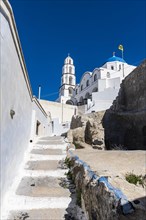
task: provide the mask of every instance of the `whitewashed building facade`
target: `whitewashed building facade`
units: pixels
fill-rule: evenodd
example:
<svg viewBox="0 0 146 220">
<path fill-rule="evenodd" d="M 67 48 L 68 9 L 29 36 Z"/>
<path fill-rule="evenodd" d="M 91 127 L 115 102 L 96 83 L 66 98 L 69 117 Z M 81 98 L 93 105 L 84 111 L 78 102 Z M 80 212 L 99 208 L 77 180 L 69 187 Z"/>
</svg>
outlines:
<svg viewBox="0 0 146 220">
<path fill-rule="evenodd" d="M 61 85 L 59 93 L 59 98 L 57 101 L 64 103 L 75 105 L 86 105 L 85 110 L 86 113 L 93 111 L 97 111 L 104 110 L 108 109 L 117 95 L 120 87 L 120 84 L 125 77 L 137 67 L 127 64 L 125 60 L 119 57 L 115 56 L 115 53 L 113 53 L 113 56 L 108 59 L 101 67 L 95 68 L 92 72 L 86 71 L 82 76 L 79 84 L 74 84 L 76 83 L 75 68 L 73 64 L 73 59 L 68 56 L 65 60 L 62 72 L 62 76 Z"/>
</svg>

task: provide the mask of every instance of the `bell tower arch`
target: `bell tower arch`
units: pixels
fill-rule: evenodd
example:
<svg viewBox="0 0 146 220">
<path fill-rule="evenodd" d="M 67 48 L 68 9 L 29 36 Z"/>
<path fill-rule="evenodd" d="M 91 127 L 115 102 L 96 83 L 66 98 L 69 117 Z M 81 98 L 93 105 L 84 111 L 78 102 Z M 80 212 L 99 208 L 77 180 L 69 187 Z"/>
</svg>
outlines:
<svg viewBox="0 0 146 220">
<path fill-rule="evenodd" d="M 59 94 L 60 98 L 61 96 L 63 97 L 59 100 L 65 100 L 62 102 L 66 103 L 66 100 L 70 99 L 73 96 L 76 83 L 75 68 L 73 61 L 74 60 L 70 57 L 69 53 L 68 55 L 64 61 L 64 66 L 63 64 L 62 70 L 61 85 Z"/>
</svg>

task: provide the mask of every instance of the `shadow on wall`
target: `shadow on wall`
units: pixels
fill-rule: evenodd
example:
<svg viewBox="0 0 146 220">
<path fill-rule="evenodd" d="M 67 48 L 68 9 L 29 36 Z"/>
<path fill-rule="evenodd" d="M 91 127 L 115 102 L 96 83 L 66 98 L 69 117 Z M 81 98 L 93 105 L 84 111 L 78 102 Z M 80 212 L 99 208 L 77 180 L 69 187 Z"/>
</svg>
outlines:
<svg viewBox="0 0 146 220">
<path fill-rule="evenodd" d="M 114 113 L 109 110 L 107 110 L 104 116 L 103 121 L 105 143 L 107 150 L 146 150 L 146 115 L 145 111 L 142 115 L 142 113 L 138 116 L 133 113 L 134 114 L 128 115 L 119 115 L 118 113 Z"/>
</svg>

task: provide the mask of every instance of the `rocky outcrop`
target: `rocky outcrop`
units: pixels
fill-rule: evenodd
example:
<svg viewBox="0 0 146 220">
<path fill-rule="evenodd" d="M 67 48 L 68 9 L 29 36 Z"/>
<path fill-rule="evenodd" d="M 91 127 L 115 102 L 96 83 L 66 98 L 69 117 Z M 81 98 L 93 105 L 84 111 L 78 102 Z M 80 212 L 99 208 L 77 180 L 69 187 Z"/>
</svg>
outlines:
<svg viewBox="0 0 146 220">
<path fill-rule="evenodd" d="M 86 127 L 86 124 L 90 117 L 91 119 L 92 115 L 88 114 L 88 115 L 83 114 L 81 115 L 74 115 L 72 118 L 72 119 L 71 123 L 70 128 L 73 129 L 80 127 Z"/>
<path fill-rule="evenodd" d="M 77 147 L 77 145 L 81 147 L 88 147 L 92 145 L 93 148 L 100 149 L 104 149 L 104 130 L 102 124 L 102 120 L 104 113 L 104 111 L 100 112 L 97 112 L 84 115 L 80 116 L 79 115 L 75 116 L 72 117 L 71 128 L 68 133 L 67 136 L 68 140 L 70 143 L 74 143 Z"/>
<path fill-rule="evenodd" d="M 109 110 L 107 110 L 103 119 L 103 126 L 105 130 L 105 143 L 107 149 L 123 149 L 121 148 L 132 150 L 146 150 L 146 61 L 145 61 L 139 66 L 124 79 L 122 83 L 118 96 Z"/>
<path fill-rule="evenodd" d="M 84 129 L 81 127 L 74 129 L 68 131 L 68 139 L 70 143 L 77 142 L 77 141 L 84 142 L 85 141 L 84 134 Z"/>
<path fill-rule="evenodd" d="M 91 119 L 87 121 L 86 125 L 85 134 L 85 142 L 91 145 L 92 145 L 93 148 L 102 149 L 103 149 L 104 145 L 104 130 L 102 126 L 101 119 L 100 117 L 97 117 L 98 120 L 96 120 L 93 118 L 91 118 Z"/>
</svg>

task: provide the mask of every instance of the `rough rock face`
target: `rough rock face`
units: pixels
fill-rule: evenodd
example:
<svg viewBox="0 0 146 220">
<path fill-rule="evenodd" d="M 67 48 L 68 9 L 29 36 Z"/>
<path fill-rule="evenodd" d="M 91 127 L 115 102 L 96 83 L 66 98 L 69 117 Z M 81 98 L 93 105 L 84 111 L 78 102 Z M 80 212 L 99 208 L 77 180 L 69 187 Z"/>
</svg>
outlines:
<svg viewBox="0 0 146 220">
<path fill-rule="evenodd" d="M 79 157 L 75 156 L 71 153 L 69 153 L 70 157 L 70 177 L 73 181 L 76 187 L 76 191 L 77 203 L 79 203 L 85 214 L 87 219 L 92 220 L 120 220 L 145 220 L 146 212 L 145 204 L 144 201 L 144 197 L 140 198 L 132 200 L 128 200 L 127 196 L 123 192 L 123 191 L 119 189 L 119 181 L 116 187 L 111 184 L 108 177 L 100 176 L 91 169 L 88 164 L 81 160 Z M 135 187 L 134 191 L 137 189 Z"/>
<path fill-rule="evenodd" d="M 76 193 L 77 199 L 80 203 L 82 208 L 84 211 L 86 215 L 87 219 L 93 220 L 94 219 L 115 220 L 121 220 L 119 212 L 125 211 L 124 215 L 125 214 L 129 214 L 129 213 L 134 211 L 133 207 L 129 204 L 128 204 L 128 200 L 123 200 L 124 196 L 120 191 L 121 196 L 119 198 L 116 194 L 116 188 L 114 188 L 109 184 L 107 179 L 104 177 L 98 178 L 94 173 L 87 165 L 81 161 L 76 161 L 79 159 L 71 157 L 71 164 L 72 168 L 71 170 L 72 178 L 76 186 Z M 128 210 L 126 207 L 126 210 L 122 210 L 122 202 L 126 202 L 128 205 Z M 120 215 L 123 216 L 123 214 Z M 140 218 L 143 219 L 145 218 Z"/>
<path fill-rule="evenodd" d="M 73 116 L 71 124 L 71 130 L 68 131 L 67 137 L 70 143 L 75 143 L 73 144 L 78 145 L 81 147 L 86 147 L 90 145 L 94 148 L 100 149 L 104 149 L 104 130 L 101 122 L 104 114 L 104 110 L 103 112 L 98 112 L 80 116 L 79 115 L 75 116 Z"/>
<path fill-rule="evenodd" d="M 80 127 L 79 127 L 75 129 L 73 129 L 68 131 L 67 138 L 68 136 L 68 140 L 70 143 L 77 142 L 77 141 L 84 142 L 85 141 L 84 132 L 84 128 Z"/>
<path fill-rule="evenodd" d="M 109 110 L 106 111 L 103 121 L 103 126 L 105 130 L 105 143 L 107 149 L 119 148 L 123 147 L 130 150 L 142 150 L 146 149 L 146 61 L 145 61 L 133 71 L 123 80 L 118 96 Z"/>
<path fill-rule="evenodd" d="M 95 119 L 92 119 L 88 120 L 86 124 L 85 135 L 85 142 L 93 146 L 94 148 L 101 149 L 104 147 L 104 130 L 102 126 L 101 121 L 100 122 L 98 121 L 93 120 Z"/>
<path fill-rule="evenodd" d="M 71 129 L 74 129 L 80 127 L 85 127 L 87 122 L 88 121 L 90 116 L 88 115 L 83 114 L 81 115 L 76 115 L 72 117 L 71 125 Z"/>
</svg>

